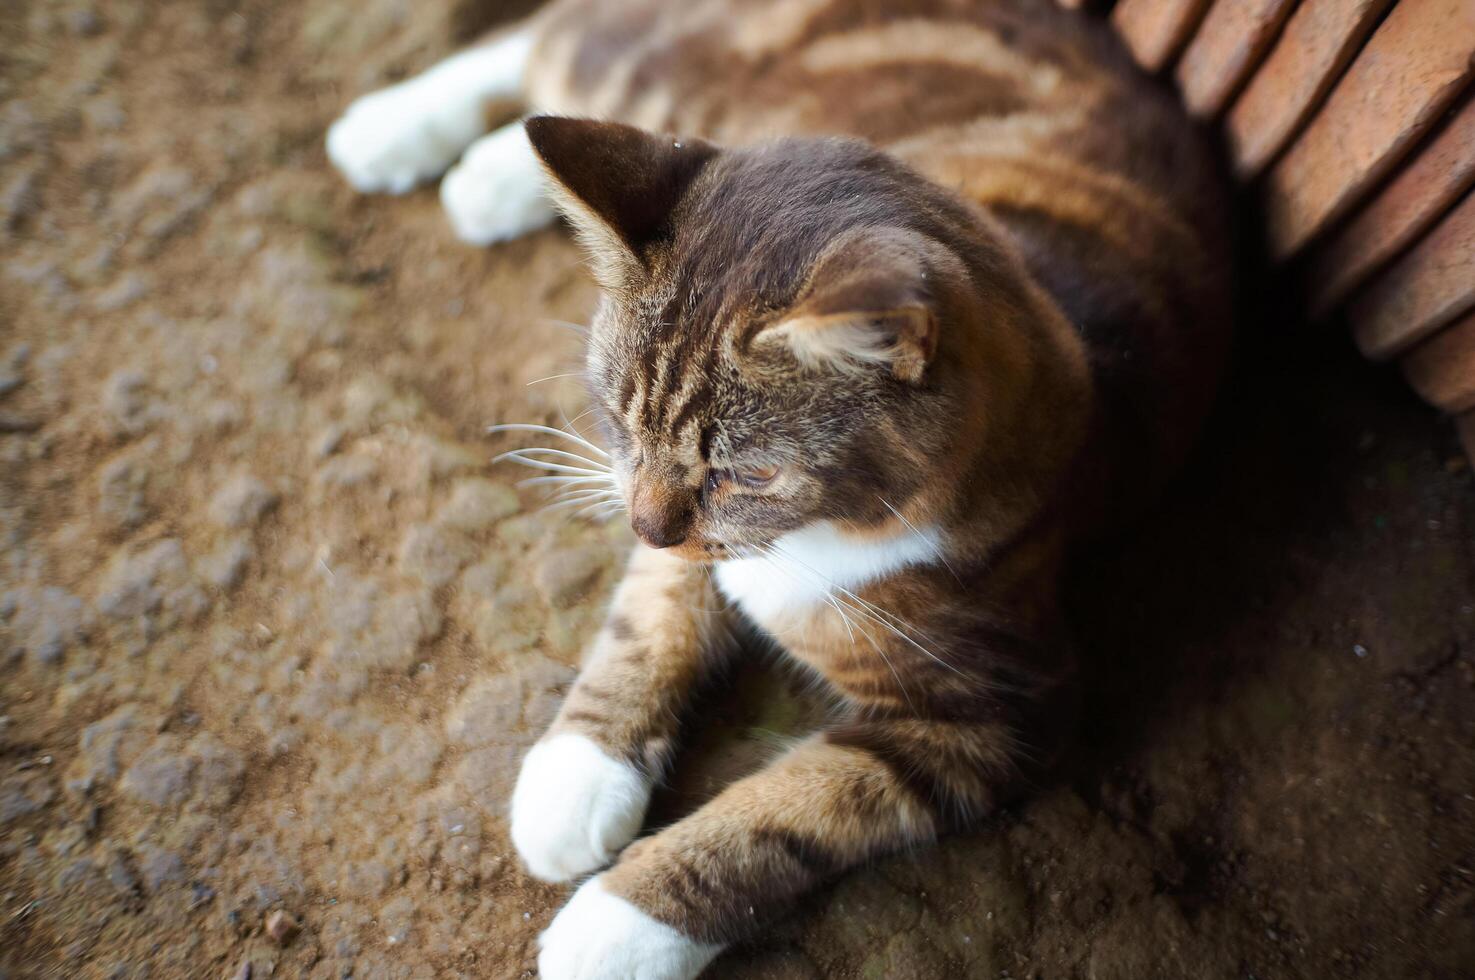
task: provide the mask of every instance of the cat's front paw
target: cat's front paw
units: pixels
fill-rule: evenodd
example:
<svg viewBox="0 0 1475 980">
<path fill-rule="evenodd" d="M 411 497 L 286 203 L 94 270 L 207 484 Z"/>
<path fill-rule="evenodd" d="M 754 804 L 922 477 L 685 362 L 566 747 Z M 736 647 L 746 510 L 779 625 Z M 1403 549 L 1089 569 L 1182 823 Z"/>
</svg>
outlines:
<svg viewBox="0 0 1475 980">
<path fill-rule="evenodd" d="M 416 185 L 443 173 L 485 129 L 484 101 L 477 93 L 464 91 L 450 74 L 431 72 L 411 80 L 358 98 L 328 130 L 326 145 L 328 157 L 354 188 L 362 192 L 406 193 Z"/>
<path fill-rule="evenodd" d="M 691 980 L 720 952 L 721 947 L 691 939 L 669 925 L 660 922 L 604 888 L 599 876 L 582 885 L 540 937 L 539 974 L 542 980 Z"/>
<path fill-rule="evenodd" d="M 536 744 L 523 763 L 511 802 L 511 839 L 531 874 L 550 882 L 565 881 L 604 866 L 640 831 L 653 781 L 629 764 L 611 757 L 584 735 L 564 733 Z"/>
</svg>

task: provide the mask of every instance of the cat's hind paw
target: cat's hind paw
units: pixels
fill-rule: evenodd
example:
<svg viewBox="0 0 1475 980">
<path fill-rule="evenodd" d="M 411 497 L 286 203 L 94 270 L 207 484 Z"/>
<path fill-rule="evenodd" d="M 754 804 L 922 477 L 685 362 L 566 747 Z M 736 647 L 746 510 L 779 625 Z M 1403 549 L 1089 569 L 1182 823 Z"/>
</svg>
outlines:
<svg viewBox="0 0 1475 980">
<path fill-rule="evenodd" d="M 492 42 L 468 49 L 445 60 L 425 72 L 399 84 L 366 95 L 353 102 L 328 131 L 326 145 L 329 158 L 355 188 L 364 192 L 402 193 L 444 172 L 473 142 L 487 131 L 487 108 L 493 100 L 517 96 L 532 42 L 527 32 L 515 32 Z"/>
<path fill-rule="evenodd" d="M 688 980 L 697 976 L 722 948 L 692 939 L 670 926 L 656 920 L 626 900 L 608 892 L 598 876 L 582 885 L 539 938 L 538 975 L 545 980 Z"/>
<path fill-rule="evenodd" d="M 549 882 L 565 881 L 607 865 L 640 829 L 653 785 L 650 778 L 625 762 L 613 759 L 583 734 L 561 733 L 535 745 L 523 762 L 511 803 L 511 839 L 531 874 Z"/>
<path fill-rule="evenodd" d="M 551 223 L 557 214 L 546 193 L 542 171 L 522 124 L 506 126 L 475 142 L 462 159 L 444 178 L 440 190 L 442 204 L 458 237 L 471 244 L 484 245 L 513 239 Z"/>
<path fill-rule="evenodd" d="M 359 98 L 327 131 L 326 148 L 330 160 L 354 188 L 362 192 L 405 193 L 418 184 L 441 174 L 486 129 L 482 99 L 457 91 L 442 91 L 445 82 L 431 74 Z"/>
</svg>

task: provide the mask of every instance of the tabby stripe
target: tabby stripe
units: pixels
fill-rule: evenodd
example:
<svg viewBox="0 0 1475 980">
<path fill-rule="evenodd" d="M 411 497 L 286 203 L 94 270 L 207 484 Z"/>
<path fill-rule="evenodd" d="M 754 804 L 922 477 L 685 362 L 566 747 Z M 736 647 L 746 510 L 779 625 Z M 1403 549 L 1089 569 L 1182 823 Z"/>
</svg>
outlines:
<svg viewBox="0 0 1475 980">
<path fill-rule="evenodd" d="M 607 713 L 588 709 L 574 708 L 564 712 L 561 719 L 564 722 L 589 724 L 595 726 L 603 726 L 610 720 Z"/>
<path fill-rule="evenodd" d="M 631 401 L 634 397 L 636 392 L 636 378 L 634 372 L 627 374 L 621 383 L 618 399 L 618 415 L 625 416 Z"/>
<path fill-rule="evenodd" d="M 668 430 L 673 436 L 678 435 L 689 422 L 695 417 L 696 413 L 705 408 L 711 402 L 711 391 L 708 385 L 697 384 L 676 412 Z"/>
<path fill-rule="evenodd" d="M 810 876 L 817 878 L 826 878 L 838 873 L 847 866 L 847 862 L 824 846 L 814 838 L 785 828 L 761 827 L 753 829 L 752 834 L 755 845 L 773 849 L 783 854 Z"/>
<path fill-rule="evenodd" d="M 590 698 L 597 701 L 607 701 L 616 699 L 616 693 L 592 683 L 580 683 L 575 687 L 575 692 L 578 696 Z"/>
<path fill-rule="evenodd" d="M 885 766 L 899 785 L 932 813 L 940 815 L 942 805 L 948 794 L 937 775 L 926 770 L 922 763 L 873 725 L 839 725 L 825 733 L 826 740 L 839 747 L 859 749 L 869 755 Z"/>
<path fill-rule="evenodd" d="M 699 868 L 684 860 L 675 860 L 671 865 L 671 875 L 669 882 L 674 893 L 672 897 L 678 902 L 694 912 L 699 912 L 714 905 L 716 889 Z"/>
</svg>

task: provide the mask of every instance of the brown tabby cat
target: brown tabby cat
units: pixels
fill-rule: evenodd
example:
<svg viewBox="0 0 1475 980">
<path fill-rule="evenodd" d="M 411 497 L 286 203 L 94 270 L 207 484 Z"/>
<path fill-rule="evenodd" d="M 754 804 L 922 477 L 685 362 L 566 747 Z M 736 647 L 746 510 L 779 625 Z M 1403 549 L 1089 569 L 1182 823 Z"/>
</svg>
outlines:
<svg viewBox="0 0 1475 980">
<path fill-rule="evenodd" d="M 528 25 L 354 104 L 329 134 L 329 155 L 358 188 L 402 191 L 460 158 L 441 195 L 461 236 L 486 243 L 550 221 L 550 192 L 588 246 L 605 297 L 592 325 L 587 368 L 609 446 L 524 451 L 595 500 L 621 503 L 642 542 L 558 720 L 527 758 L 512 801 L 511 838 L 534 875 L 564 881 L 613 865 L 584 883 L 540 939 L 544 978 L 685 978 L 799 894 L 861 862 L 979 820 L 1022 789 L 1059 754 L 1074 700 L 1072 656 L 1061 623 L 1057 585 L 1068 544 L 1158 483 L 1179 458 L 1209 403 L 1228 338 L 1222 187 L 1215 167 L 1169 98 L 1139 76 L 1103 27 L 1038 0 L 559 0 Z M 670 761 L 690 691 L 728 655 L 730 619 L 750 621 L 827 682 L 840 706 L 826 727 L 679 822 L 636 842 L 651 789 Z M 492 102 L 520 92 L 535 110 L 614 121 L 538 116 L 479 138 Z"/>
</svg>

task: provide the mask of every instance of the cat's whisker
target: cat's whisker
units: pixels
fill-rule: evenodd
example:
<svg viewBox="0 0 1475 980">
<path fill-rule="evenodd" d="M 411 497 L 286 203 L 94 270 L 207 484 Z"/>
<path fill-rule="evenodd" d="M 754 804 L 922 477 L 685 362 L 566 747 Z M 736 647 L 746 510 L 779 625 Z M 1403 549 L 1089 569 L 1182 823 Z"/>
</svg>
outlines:
<svg viewBox="0 0 1475 980">
<path fill-rule="evenodd" d="M 532 423 L 503 423 L 490 426 L 485 431 L 489 434 L 510 431 L 522 431 L 537 432 L 559 436 L 576 442 L 602 457 L 608 459 L 610 454 L 579 434 L 550 426 Z"/>
<path fill-rule="evenodd" d="M 562 497 L 540 508 L 540 512 L 549 512 L 581 506 L 586 506 L 592 503 L 608 503 L 611 492 L 607 491 L 583 491 L 578 493 Z"/>
<path fill-rule="evenodd" d="M 588 336 L 590 332 L 590 328 L 588 326 L 558 319 L 548 318 L 542 318 L 541 322 L 547 325 L 555 326 L 571 330 L 583 336 Z"/>
<path fill-rule="evenodd" d="M 592 406 L 570 419 L 565 419 L 565 425 L 577 432 L 574 423 L 593 413 L 598 406 Z"/>
<path fill-rule="evenodd" d="M 584 418 L 592 414 L 596 410 L 598 406 L 591 406 L 571 419 L 569 419 L 564 412 L 564 421 L 563 426 L 569 432 L 581 438 L 585 438 L 583 433 L 578 430 L 575 423 Z"/>
<path fill-rule="evenodd" d="M 580 462 L 591 468 L 606 472 L 613 472 L 608 464 L 594 460 L 582 455 L 550 447 L 527 447 L 505 453 L 495 458 L 494 462 L 499 459 L 509 457 L 517 454 L 538 453 L 551 455 Z"/>
<path fill-rule="evenodd" d="M 908 630 L 932 642 L 936 642 L 924 632 L 901 617 L 869 602 L 851 591 L 832 582 L 779 546 L 775 544 L 770 546 L 776 553 L 785 559 L 809 570 L 828 588 L 836 591 L 851 600 L 853 609 L 872 621 L 885 628 L 940 665 L 961 676 L 967 676 L 963 671 L 939 656 L 906 632 Z"/>
<path fill-rule="evenodd" d="M 588 505 L 584 508 L 574 512 L 573 517 L 579 517 L 589 515 L 595 520 L 606 520 L 611 516 L 623 509 L 623 504 L 620 500 L 613 502 L 598 502 Z"/>
<path fill-rule="evenodd" d="M 566 492 L 556 499 L 555 503 L 560 505 L 567 501 L 582 501 L 586 503 L 601 502 L 611 502 L 619 499 L 618 494 L 612 491 L 597 489 L 574 492 Z"/>
<path fill-rule="evenodd" d="M 529 458 L 520 455 L 520 451 L 513 451 L 499 455 L 492 462 L 506 461 L 533 468 L 558 473 L 565 473 L 586 476 L 608 476 L 606 471 L 577 467 Z"/>
<path fill-rule="evenodd" d="M 892 674 L 904 699 L 914 713 L 916 708 L 909 691 L 899 672 L 890 658 L 864 627 L 856 627 L 846 614 L 838 597 L 826 592 L 823 598 L 835 611 L 847 629 L 848 637 L 853 644 L 855 629 L 859 628 L 861 634 L 880 657 Z M 767 566 L 788 576 L 790 571 L 773 558 L 779 556 L 775 555 L 766 561 Z"/>
<path fill-rule="evenodd" d="M 579 496 L 601 496 L 609 498 L 617 498 L 620 492 L 612 486 L 570 486 L 561 488 L 555 491 L 555 499 L 564 499 Z"/>
<path fill-rule="evenodd" d="M 575 485 L 580 484 L 599 484 L 612 487 L 618 486 L 609 475 L 602 475 L 582 477 L 574 476 L 552 475 L 530 478 L 518 481 L 517 486 L 521 487 L 551 484 Z"/>
<path fill-rule="evenodd" d="M 524 385 L 529 387 L 536 384 L 554 380 L 576 377 L 582 377 L 583 371 L 574 371 L 547 376 L 531 380 Z"/>
<path fill-rule="evenodd" d="M 925 535 L 907 518 L 900 511 L 878 494 L 877 499 L 896 517 L 909 529 L 911 533 L 928 545 L 930 549 L 939 562 L 944 566 L 959 584 L 963 584 L 961 578 L 949 562 L 939 546 L 931 539 Z"/>
</svg>

